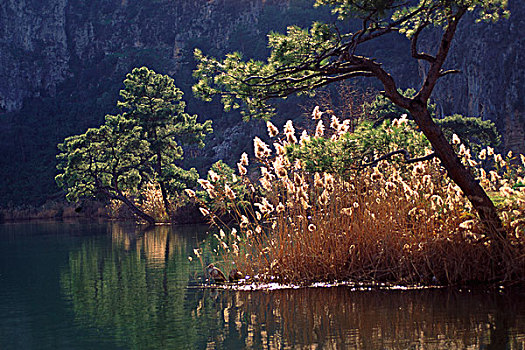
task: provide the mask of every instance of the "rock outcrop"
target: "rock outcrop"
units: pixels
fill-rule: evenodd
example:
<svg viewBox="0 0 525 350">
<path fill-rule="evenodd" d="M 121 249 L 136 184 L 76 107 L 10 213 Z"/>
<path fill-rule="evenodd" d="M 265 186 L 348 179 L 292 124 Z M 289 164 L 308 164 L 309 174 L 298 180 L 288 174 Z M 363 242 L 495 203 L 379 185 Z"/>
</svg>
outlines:
<svg viewBox="0 0 525 350">
<path fill-rule="evenodd" d="M 0 2 L 0 97 L 0 112 L 12 112 L 22 109 L 24 99 L 43 96 L 55 96 L 59 85 L 67 79 L 78 79 L 82 71 L 93 69 L 102 58 L 114 57 L 116 61 L 116 67 L 129 65 L 132 56 L 158 55 L 168 73 L 174 74 L 192 52 L 192 45 L 203 39 L 206 46 L 224 50 L 233 31 L 244 23 L 248 31 L 256 23 L 263 6 L 274 3 L 286 6 L 286 1 L 247 0 L 243 1 L 223 0 L 204 0 L 200 1 L 180 0 L 35 0 L 7 0 Z"/>
<path fill-rule="evenodd" d="M 525 91 L 523 87 L 525 83 L 525 38 L 519 33 L 525 33 L 525 2 L 517 0 L 510 0 L 509 4 L 512 16 L 507 20 L 502 20 L 494 24 L 480 23 L 475 23 L 471 18 L 467 18 L 461 23 L 448 59 L 446 63 L 447 67 L 459 69 L 462 73 L 444 77 L 437 86 L 433 96 L 443 114 L 449 114 L 458 113 L 470 116 L 477 116 L 494 121 L 503 135 L 505 149 L 516 152 L 525 153 Z"/>
</svg>

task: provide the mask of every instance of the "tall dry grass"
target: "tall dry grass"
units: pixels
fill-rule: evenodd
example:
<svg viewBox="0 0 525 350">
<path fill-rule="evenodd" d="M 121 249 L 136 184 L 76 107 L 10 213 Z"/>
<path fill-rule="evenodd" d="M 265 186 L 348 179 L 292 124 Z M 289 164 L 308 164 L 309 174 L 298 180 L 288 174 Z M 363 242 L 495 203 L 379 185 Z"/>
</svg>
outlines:
<svg viewBox="0 0 525 350">
<path fill-rule="evenodd" d="M 374 167 L 352 172 L 343 178 L 327 173 L 310 173 L 304 170 L 300 161 L 291 164 L 286 156 L 285 146 L 299 142 L 309 142 L 310 136 L 304 133 L 298 142 L 292 123 L 288 121 L 280 138 L 273 124 L 268 124 L 270 136 L 275 138 L 274 150 L 258 138 L 254 140 L 255 156 L 260 165 L 261 176 L 253 183 L 247 176 L 248 157 L 244 154 L 238 166 L 239 173 L 251 193 L 254 206 L 233 206 L 231 214 L 237 218 L 237 228 L 230 228 L 219 221 L 217 216 L 205 206 L 200 211 L 221 228 L 220 234 L 216 235 L 219 260 L 225 261 L 224 267 L 235 267 L 250 276 L 256 276 L 261 280 L 303 284 L 321 281 L 390 282 L 404 284 L 520 283 L 525 282 L 525 188 L 516 186 L 524 183 L 525 169 L 525 157 L 518 163 L 511 153 L 504 158 L 494 154 L 492 149 L 485 149 L 476 160 L 466 148 L 455 140 L 455 145 L 464 162 L 476 172 L 482 185 L 498 199 L 501 217 L 507 231 L 507 240 L 501 243 L 503 250 L 494 249 L 495 243 L 484 234 L 483 227 L 459 187 L 449 180 L 438 159 L 415 164 L 406 164 L 389 160 L 381 161 Z M 217 173 L 210 180 L 200 180 L 200 184 L 217 201 L 234 203 L 237 196 L 228 185 L 215 186 L 220 182 Z M 494 164 L 494 169 L 488 172 L 480 166 Z M 335 129 L 330 137 L 337 138 L 340 133 Z M 395 120 L 398 125 L 407 121 Z"/>
<path fill-rule="evenodd" d="M 137 203 L 139 208 L 145 213 L 154 218 L 156 222 L 161 222 L 166 223 L 170 222 L 170 218 L 168 214 L 168 208 L 165 208 L 161 190 L 159 184 L 148 183 L 145 187 L 142 193 L 143 200 L 139 203 Z"/>
<path fill-rule="evenodd" d="M 165 207 L 159 183 L 148 182 L 140 192 L 135 196 L 128 193 L 124 194 L 131 198 L 139 209 L 148 215 L 154 218 L 157 223 L 169 223 L 171 220 Z M 107 203 L 107 209 L 112 219 L 125 219 L 129 220 L 132 219 L 140 221 L 122 201 L 113 199 Z M 172 206 L 171 210 L 177 209 L 171 202 L 170 205 Z"/>
</svg>

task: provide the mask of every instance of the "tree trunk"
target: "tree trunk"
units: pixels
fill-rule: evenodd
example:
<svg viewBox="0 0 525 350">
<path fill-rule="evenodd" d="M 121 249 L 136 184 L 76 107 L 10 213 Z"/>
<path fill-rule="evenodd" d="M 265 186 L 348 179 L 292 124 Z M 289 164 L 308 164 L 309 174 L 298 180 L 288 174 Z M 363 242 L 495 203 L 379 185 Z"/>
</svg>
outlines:
<svg viewBox="0 0 525 350">
<path fill-rule="evenodd" d="M 164 208 L 170 222 L 172 218 L 172 214 L 170 208 L 168 197 L 168 195 L 164 181 L 159 181 L 159 185 L 161 190 L 161 194 L 163 199 Z M 162 178 L 162 162 L 161 153 L 159 150 L 156 154 L 156 170 L 159 177 Z M 155 139 L 157 139 L 156 132 L 154 135 Z"/>
<path fill-rule="evenodd" d="M 479 183 L 474 177 L 472 173 L 463 165 L 450 144 L 446 139 L 441 129 L 434 123 L 425 103 L 417 100 L 412 100 L 408 108 L 418 126 L 429 140 L 451 179 L 459 186 L 472 204 L 486 228 L 490 237 L 498 241 L 506 237 L 504 228 L 493 203 Z"/>
<path fill-rule="evenodd" d="M 148 224 L 153 225 L 155 224 L 155 219 L 142 211 L 131 201 L 125 196 L 123 195 L 118 194 L 111 196 L 121 201 L 127 205 L 135 215 L 145 220 Z"/>
<path fill-rule="evenodd" d="M 170 204 L 168 198 L 168 196 L 165 184 L 162 180 L 161 182 L 159 182 L 160 187 L 164 205 L 166 214 L 167 214 L 169 221 L 170 219 L 170 222 L 173 217 L 172 213 L 170 209 Z"/>
</svg>

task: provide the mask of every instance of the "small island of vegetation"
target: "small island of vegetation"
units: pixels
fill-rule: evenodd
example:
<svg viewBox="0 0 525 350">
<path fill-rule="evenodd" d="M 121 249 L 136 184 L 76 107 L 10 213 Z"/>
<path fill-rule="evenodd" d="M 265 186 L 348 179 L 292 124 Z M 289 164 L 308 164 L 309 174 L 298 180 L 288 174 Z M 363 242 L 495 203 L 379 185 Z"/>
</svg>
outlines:
<svg viewBox="0 0 525 350">
<path fill-rule="evenodd" d="M 220 60 L 196 51 L 195 94 L 207 101 L 220 97 L 226 111 L 239 108 L 245 118 L 265 118 L 269 137 L 254 138 L 254 157 L 243 154 L 235 170 L 222 162 L 215 163 L 205 179 L 197 180 L 196 170 L 186 171 L 175 165 L 183 153 L 177 142 L 201 142 L 212 127 L 185 113 L 181 93 L 169 78 L 140 67 L 127 76 L 122 94 L 122 114 L 107 117 L 104 126 L 70 138 L 60 145 L 58 182 L 66 189 L 70 200 L 99 195 L 126 203 L 137 216 L 150 224 L 171 219 L 176 206 L 190 198 L 219 230 L 211 240 L 219 265 L 254 279 L 299 284 L 341 281 L 419 285 L 518 284 L 525 283 L 525 157 L 507 152 L 504 156 L 493 152 L 499 138 L 491 122 L 456 115 L 437 119 L 431 103 L 432 93 L 440 78 L 460 72 L 444 67 L 458 23 L 466 17 L 492 22 L 509 15 L 505 0 L 407 1 L 315 0 L 316 6 L 330 5 L 342 22 L 331 24 L 316 22 L 308 30 L 289 26 L 287 34 L 269 34 L 270 55 L 266 61 L 243 60 L 241 53 L 233 53 Z M 313 95 L 316 90 L 351 79 L 361 79 L 374 78 L 384 91 L 371 100 L 360 105 L 359 112 L 343 120 L 328 106 L 316 106 L 311 113 L 313 125 L 306 123 L 300 136 L 291 120 L 285 123 L 282 133 L 270 120 L 277 110 L 268 101 L 296 94 Z M 366 43 L 394 33 L 405 34 L 411 41 L 410 53 L 424 71 L 423 84 L 405 92 L 399 89 L 393 76 L 377 61 L 361 52 Z M 423 32 L 441 30 L 434 55 L 420 51 L 418 41 Z M 350 19 L 360 18 L 361 27 L 353 31 L 346 29 Z M 155 202 L 149 194 L 160 193 Z M 203 262 L 201 250 L 194 253 Z"/>
</svg>

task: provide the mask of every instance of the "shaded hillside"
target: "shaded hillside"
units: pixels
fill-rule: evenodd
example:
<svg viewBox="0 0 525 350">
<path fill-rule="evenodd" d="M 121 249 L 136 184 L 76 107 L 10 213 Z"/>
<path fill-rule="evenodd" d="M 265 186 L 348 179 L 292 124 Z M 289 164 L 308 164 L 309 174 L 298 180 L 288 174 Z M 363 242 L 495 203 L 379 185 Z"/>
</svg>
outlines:
<svg viewBox="0 0 525 350">
<path fill-rule="evenodd" d="M 187 150 L 190 165 L 202 168 L 223 157 L 238 157 L 251 141 L 254 126 L 240 123 L 240 116 L 224 118 L 220 106 L 193 100 L 191 93 L 194 48 L 198 47 L 211 54 L 221 55 L 233 49 L 243 50 L 261 58 L 267 51 L 265 33 L 271 30 L 283 30 L 287 24 L 296 23 L 306 25 L 311 22 L 311 5 L 304 7 L 304 2 L 262 1 L 158 1 L 140 0 L 134 1 L 28 0 L 21 2 L 1 2 L 0 7 L 0 75 L 0 140 L 0 152 L 5 155 L 0 160 L 0 205 L 28 203 L 40 203 L 50 198 L 59 198 L 63 195 L 54 185 L 56 145 L 69 135 L 77 134 L 102 123 L 105 114 L 115 112 L 115 107 L 125 74 L 135 67 L 146 65 L 158 72 L 171 75 L 185 94 L 189 112 L 199 114 L 201 119 L 213 119 L 216 133 L 207 140 L 207 150 Z"/>
<path fill-rule="evenodd" d="M 54 183 L 56 145 L 69 135 L 80 133 L 89 127 L 101 125 L 105 114 L 115 112 L 115 103 L 125 75 L 134 67 L 145 65 L 160 73 L 171 75 L 185 94 L 189 112 L 199 114 L 201 119 L 213 119 L 215 132 L 208 140 L 205 150 L 187 149 L 187 164 L 204 169 L 220 157 L 235 161 L 241 153 L 251 147 L 252 135 L 264 133 L 264 127 L 256 121 L 245 125 L 237 115 L 225 115 L 218 104 L 205 104 L 192 98 L 191 93 L 193 61 L 192 49 L 199 46 L 206 54 L 220 56 L 229 51 L 239 50 L 251 57 L 263 57 L 267 51 L 265 34 L 271 30 L 281 31 L 289 24 L 307 25 L 320 14 L 307 0 L 210 0 L 206 1 L 178 0 L 10 0 L 0 2 L 0 124 L 0 205 L 29 203 L 35 204 L 63 196 Z M 435 96 L 443 113 L 461 112 L 468 115 L 478 115 L 495 120 L 505 135 L 505 146 L 525 153 L 523 90 L 523 39 L 517 34 L 525 31 L 523 20 L 525 5 L 519 0 L 510 1 L 513 14 L 510 20 L 487 26 L 464 22 L 448 63 L 463 70 L 461 75 L 446 77 L 447 81 L 438 86 Z M 405 87 L 419 82 L 422 77 L 412 74 L 418 67 L 406 57 L 408 42 L 397 37 L 391 38 L 367 48 L 389 68 Z M 293 100 L 280 108 L 287 117 L 298 116 L 300 112 Z M 322 11 L 321 18 L 331 20 L 327 11 Z"/>
</svg>

